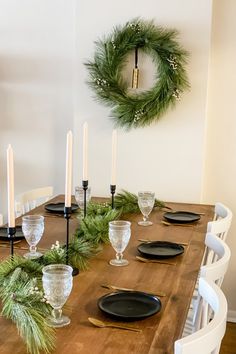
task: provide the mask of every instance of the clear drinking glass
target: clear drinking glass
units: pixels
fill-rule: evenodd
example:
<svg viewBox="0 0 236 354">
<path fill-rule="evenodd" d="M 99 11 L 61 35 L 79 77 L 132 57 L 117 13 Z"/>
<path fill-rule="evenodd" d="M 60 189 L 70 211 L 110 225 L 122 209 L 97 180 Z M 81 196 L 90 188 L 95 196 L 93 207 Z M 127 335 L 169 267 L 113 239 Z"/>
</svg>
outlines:
<svg viewBox="0 0 236 354">
<path fill-rule="evenodd" d="M 148 220 L 148 217 L 152 210 L 154 205 L 155 199 L 155 193 L 150 191 L 142 191 L 138 192 L 138 203 L 141 213 L 142 211 L 143 216 L 143 220 L 138 222 L 138 224 L 144 226 L 148 226 L 153 224 L 152 222 Z"/>
<path fill-rule="evenodd" d="M 120 221 L 113 221 L 109 222 L 109 239 L 113 248 L 115 249 L 116 253 L 116 259 L 112 259 L 109 263 L 112 265 L 117 266 L 125 266 L 129 264 L 129 262 L 125 259 L 123 259 L 123 252 L 128 244 L 131 235 L 131 231 L 130 227 L 132 222 L 119 220 Z"/>
<path fill-rule="evenodd" d="M 84 191 L 82 186 L 76 186 L 75 189 L 75 198 L 78 205 L 82 210 L 84 207 Z M 89 202 L 91 199 L 91 187 L 87 187 L 89 188 L 86 191 L 86 203 L 90 203 Z"/>
<path fill-rule="evenodd" d="M 65 303 L 71 292 L 73 283 L 72 272 L 73 270 L 71 266 L 62 264 L 54 264 L 46 266 L 42 269 L 43 275 L 42 280 L 45 297 L 49 303 L 53 308 L 52 313 L 50 317 L 48 317 L 48 324 L 52 327 L 62 327 L 67 325 L 71 322 L 68 316 L 62 315 L 62 308 Z"/>
<path fill-rule="evenodd" d="M 29 250 L 31 251 L 28 253 L 24 254 L 24 257 L 29 259 L 33 259 L 41 257 L 43 255 L 39 252 L 37 252 L 37 250 L 36 246 L 40 240 L 43 234 L 44 230 L 44 217 L 39 215 L 28 215 L 22 217 L 22 230 L 25 238 L 30 247 Z"/>
</svg>

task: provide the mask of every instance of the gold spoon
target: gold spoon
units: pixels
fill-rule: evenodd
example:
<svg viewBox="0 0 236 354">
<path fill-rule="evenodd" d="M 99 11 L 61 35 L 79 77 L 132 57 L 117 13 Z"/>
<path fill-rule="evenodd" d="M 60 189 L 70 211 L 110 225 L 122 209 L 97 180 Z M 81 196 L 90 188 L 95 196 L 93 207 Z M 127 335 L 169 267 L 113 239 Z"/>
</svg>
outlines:
<svg viewBox="0 0 236 354">
<path fill-rule="evenodd" d="M 155 242 L 155 240 L 151 241 L 153 240 L 145 239 L 138 239 L 139 242 L 146 243 L 150 243 Z M 178 245 L 188 246 L 188 243 L 182 242 L 181 243 L 177 242 L 176 243 L 180 244 Z M 168 241 L 166 242 L 170 242 L 172 241 Z"/>
<path fill-rule="evenodd" d="M 149 259 L 138 256 L 136 256 L 136 259 L 142 262 L 149 263 L 156 263 L 163 264 L 172 265 L 176 265 L 176 263 L 172 262 L 161 261 L 154 259 Z"/>
<path fill-rule="evenodd" d="M 143 330 L 132 327 L 124 325 L 118 324 L 111 322 L 107 322 L 103 321 L 93 318 L 89 317 L 88 320 L 95 326 L 102 328 L 109 327 L 121 329 L 128 330 L 136 332 L 143 332 L 141 331 Z"/>
<path fill-rule="evenodd" d="M 102 284 L 101 287 L 106 288 L 111 290 L 122 291 L 130 292 L 135 291 L 139 291 L 141 290 L 137 290 L 128 288 L 119 287 L 112 285 L 106 284 Z M 162 292 L 151 293 L 144 291 L 140 291 L 146 293 L 152 296 L 157 296 L 162 297 L 166 296 L 166 294 Z"/>
</svg>

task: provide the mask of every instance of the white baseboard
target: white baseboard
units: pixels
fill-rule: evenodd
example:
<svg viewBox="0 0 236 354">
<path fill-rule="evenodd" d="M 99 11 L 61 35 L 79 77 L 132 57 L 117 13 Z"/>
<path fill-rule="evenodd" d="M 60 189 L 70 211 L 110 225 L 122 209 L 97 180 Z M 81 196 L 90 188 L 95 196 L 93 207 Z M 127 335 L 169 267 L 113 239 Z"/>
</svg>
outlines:
<svg viewBox="0 0 236 354">
<path fill-rule="evenodd" d="M 227 316 L 227 320 L 228 322 L 232 322 L 236 323 L 236 311 L 230 310 L 229 309 Z"/>
</svg>

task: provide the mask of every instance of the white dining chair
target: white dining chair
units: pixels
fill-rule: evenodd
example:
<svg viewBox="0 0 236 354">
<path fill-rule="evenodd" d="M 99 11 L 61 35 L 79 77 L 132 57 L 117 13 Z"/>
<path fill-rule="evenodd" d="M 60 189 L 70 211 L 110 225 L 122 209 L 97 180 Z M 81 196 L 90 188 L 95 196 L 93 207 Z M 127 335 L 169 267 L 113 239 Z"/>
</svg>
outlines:
<svg viewBox="0 0 236 354">
<path fill-rule="evenodd" d="M 0 226 L 4 225 L 3 224 L 3 216 L 4 215 L 0 214 Z"/>
<path fill-rule="evenodd" d="M 214 220 L 210 222 L 208 222 L 207 228 L 207 232 L 210 232 L 217 235 L 223 240 L 225 241 L 229 230 L 231 225 L 233 215 L 231 210 L 228 207 L 221 203 L 216 203 L 215 206 L 215 211 Z"/>
<path fill-rule="evenodd" d="M 37 206 L 49 200 L 53 195 L 53 187 L 51 186 L 46 186 L 48 187 L 43 187 L 31 190 L 23 193 L 17 196 L 15 202 L 15 209 L 16 217 L 17 217 L 28 212 Z"/>
<path fill-rule="evenodd" d="M 220 238 L 225 241 L 232 222 L 232 218 L 233 216 L 232 212 L 228 207 L 223 204 L 219 202 L 218 201 L 215 205 L 214 216 L 213 221 L 208 222 L 207 227 L 207 233 L 211 233 L 216 235 Z M 202 261 L 202 265 L 203 265 L 215 262 L 214 256 L 215 258 L 214 252 L 206 248 L 203 257 Z M 194 293 L 193 295 L 193 299 L 197 299 L 198 289 L 198 282 L 197 280 L 195 287 Z M 200 274 L 197 278 L 199 279 Z"/>
<path fill-rule="evenodd" d="M 200 268 L 200 277 L 210 280 L 215 282 L 220 288 L 224 277 L 227 271 L 231 255 L 231 251 L 227 244 L 223 241 L 217 236 L 207 232 L 205 242 L 207 251 L 206 254 L 210 255 L 210 259 L 206 258 L 206 264 Z M 208 317 L 204 318 L 203 310 L 203 306 L 200 295 L 198 289 L 198 293 L 192 302 L 192 306 L 189 310 L 185 326 L 183 333 L 183 337 L 184 337 L 194 332 L 200 328 L 203 321 L 205 325 L 210 319 L 212 314 L 210 310 L 208 312 Z M 214 253 L 214 261 L 212 264 L 212 260 L 210 252 Z"/>
<path fill-rule="evenodd" d="M 232 212 L 228 207 L 221 203 L 216 203 L 215 206 L 215 211 L 214 220 L 210 222 L 208 222 L 207 227 L 207 233 L 211 233 L 217 235 L 218 237 L 224 241 L 226 240 L 232 221 L 232 216 L 233 216 Z M 214 251 L 212 251 L 206 248 L 205 251 L 203 258 L 202 265 L 207 264 L 213 263 L 215 260 L 216 254 L 215 256 Z"/>
<path fill-rule="evenodd" d="M 199 294 L 203 300 L 213 311 L 214 315 L 211 321 L 205 325 L 200 329 L 194 333 L 184 338 L 180 339 L 175 342 L 174 349 L 174 354 L 218 354 L 220 350 L 221 343 L 224 336 L 226 329 L 227 307 L 227 302 L 225 296 L 221 290 L 213 281 L 201 278 L 199 280 Z"/>
</svg>

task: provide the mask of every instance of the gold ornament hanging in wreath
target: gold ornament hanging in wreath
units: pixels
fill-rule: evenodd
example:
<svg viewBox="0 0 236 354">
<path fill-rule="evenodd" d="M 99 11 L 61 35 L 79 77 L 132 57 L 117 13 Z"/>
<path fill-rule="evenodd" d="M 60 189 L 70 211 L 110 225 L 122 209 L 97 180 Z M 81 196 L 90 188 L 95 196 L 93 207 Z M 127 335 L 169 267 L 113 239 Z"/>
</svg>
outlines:
<svg viewBox="0 0 236 354">
<path fill-rule="evenodd" d="M 154 25 L 153 21 L 145 21 L 138 19 L 128 22 L 125 26 L 114 28 L 113 32 L 104 39 L 96 42 L 96 48 L 93 61 L 90 61 L 85 64 L 88 69 L 90 78 L 88 83 L 95 92 L 98 100 L 112 107 L 112 116 L 117 126 L 128 128 L 133 128 L 146 126 L 159 119 L 166 111 L 169 107 L 173 107 L 180 98 L 182 92 L 189 87 L 185 66 L 188 54 L 180 45 L 176 40 L 177 34 L 177 30 L 168 30 Z M 156 67 L 155 83 L 152 88 L 143 92 L 137 92 L 139 70 L 138 65 L 138 49 L 151 57 Z M 135 90 L 129 90 L 129 82 L 125 80 L 122 74 L 128 54 L 133 51 L 135 52 L 135 67 L 133 71 L 132 86 Z"/>
</svg>

